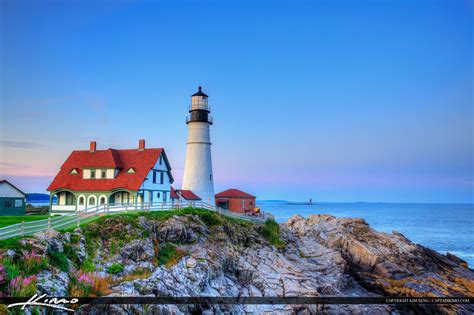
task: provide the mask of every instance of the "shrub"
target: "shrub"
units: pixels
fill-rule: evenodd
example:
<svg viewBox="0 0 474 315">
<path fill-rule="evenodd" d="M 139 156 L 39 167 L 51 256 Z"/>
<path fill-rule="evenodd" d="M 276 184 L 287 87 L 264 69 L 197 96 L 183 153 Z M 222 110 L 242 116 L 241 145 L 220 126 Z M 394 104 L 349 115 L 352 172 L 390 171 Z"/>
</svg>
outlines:
<svg viewBox="0 0 474 315">
<path fill-rule="evenodd" d="M 46 269 L 47 265 L 47 260 L 40 255 L 39 255 L 34 252 L 30 252 L 23 256 L 23 260 L 21 264 L 22 266 L 23 271 L 25 275 L 30 275 L 38 273 L 41 269 Z"/>
<path fill-rule="evenodd" d="M 76 276 L 71 278 L 71 283 L 70 292 L 71 296 L 78 297 L 85 297 L 89 296 L 92 291 L 93 285 L 94 287 L 95 278 L 93 274 L 91 273 L 80 271 Z"/>
<path fill-rule="evenodd" d="M 48 250 L 47 255 L 48 255 L 50 264 L 60 269 L 61 271 L 68 272 L 69 268 L 69 263 L 67 258 L 65 254 L 57 251 L 52 250 Z"/>
<path fill-rule="evenodd" d="M 94 272 L 96 269 L 95 265 L 92 260 L 93 259 L 88 258 L 84 260 L 81 266 L 81 269 L 87 272 Z"/>
<path fill-rule="evenodd" d="M 202 212 L 198 214 L 201 220 L 209 227 L 217 225 L 222 224 L 222 220 L 220 218 L 216 213 L 208 212 Z"/>
<path fill-rule="evenodd" d="M 80 242 L 80 236 L 77 234 L 73 233 L 72 235 L 71 233 L 71 243 L 76 244 Z"/>
<path fill-rule="evenodd" d="M 6 272 L 8 280 L 11 280 L 15 278 L 20 275 L 20 271 L 21 269 L 18 265 L 13 262 L 11 258 L 6 258 L 2 259 L 1 263 L 5 272 Z"/>
<path fill-rule="evenodd" d="M 19 241 L 24 237 L 20 236 L 15 236 L 17 237 L 7 238 L 9 239 L 0 240 L 0 248 L 4 249 L 8 249 L 17 250 L 22 248 L 22 247 Z"/>
<path fill-rule="evenodd" d="M 64 247 L 64 255 L 70 260 L 76 264 L 79 264 L 79 259 L 77 253 L 77 249 L 75 249 L 75 247 L 69 244 L 65 244 Z"/>
<path fill-rule="evenodd" d="M 286 243 L 282 240 L 281 240 L 279 236 L 280 232 L 280 228 L 278 224 L 272 219 L 267 219 L 264 224 L 262 229 L 262 233 L 263 235 L 268 241 L 271 245 L 273 245 L 278 248 L 282 248 L 285 244 Z"/>
<path fill-rule="evenodd" d="M 170 267 L 176 264 L 186 253 L 172 244 L 167 243 L 160 249 L 159 250 L 157 254 L 157 261 L 158 265 L 164 265 L 169 268 Z"/>
<path fill-rule="evenodd" d="M 0 265 L 0 285 L 5 284 L 8 280 L 8 275 L 3 265 Z"/>
<path fill-rule="evenodd" d="M 124 270 L 124 268 L 123 264 L 119 263 L 113 263 L 109 268 L 108 266 L 107 272 L 111 274 L 115 274 L 120 273 Z"/>
<path fill-rule="evenodd" d="M 110 292 L 108 280 L 107 278 L 102 278 L 95 274 L 91 272 L 78 271 L 71 279 L 71 282 L 69 290 L 71 296 L 77 297 L 98 296 L 109 294 Z"/>
<path fill-rule="evenodd" d="M 35 275 L 31 275 L 33 276 L 24 277 L 20 276 L 14 278 L 10 283 L 8 289 L 11 297 L 28 297 L 33 296 L 36 292 L 36 280 L 37 280 Z"/>
</svg>

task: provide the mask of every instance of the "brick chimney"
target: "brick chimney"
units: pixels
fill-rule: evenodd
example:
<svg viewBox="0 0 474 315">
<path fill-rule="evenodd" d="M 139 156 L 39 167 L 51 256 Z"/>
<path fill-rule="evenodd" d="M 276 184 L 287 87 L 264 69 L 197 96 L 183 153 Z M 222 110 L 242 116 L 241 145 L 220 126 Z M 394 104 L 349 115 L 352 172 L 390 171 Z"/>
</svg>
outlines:
<svg viewBox="0 0 474 315">
<path fill-rule="evenodd" d="M 90 144 L 90 152 L 92 153 L 96 152 L 96 141 L 91 141 Z"/>
<path fill-rule="evenodd" d="M 144 151 L 145 149 L 145 141 L 144 139 L 140 139 L 139 142 L 139 143 L 138 151 Z"/>
</svg>

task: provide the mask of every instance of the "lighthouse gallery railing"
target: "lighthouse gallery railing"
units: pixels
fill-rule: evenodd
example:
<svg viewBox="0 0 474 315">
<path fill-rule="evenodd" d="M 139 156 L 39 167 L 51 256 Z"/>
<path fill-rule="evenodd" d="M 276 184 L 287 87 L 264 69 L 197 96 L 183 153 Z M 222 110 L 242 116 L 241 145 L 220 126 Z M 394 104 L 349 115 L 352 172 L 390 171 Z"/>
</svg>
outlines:
<svg viewBox="0 0 474 315">
<path fill-rule="evenodd" d="M 157 203 L 140 203 L 126 204 L 128 203 L 98 205 L 93 207 L 68 213 L 58 216 L 50 217 L 47 219 L 19 223 L 0 228 L 0 240 L 18 236 L 23 236 L 53 229 L 57 230 L 75 226 L 79 227 L 81 223 L 85 222 L 89 219 L 99 215 L 120 213 L 120 212 L 145 211 L 154 211 L 175 210 L 189 207 L 196 208 L 200 208 L 216 212 L 229 217 L 251 221 L 258 223 L 263 223 L 268 216 L 264 213 L 258 216 L 250 216 L 238 214 L 225 209 L 221 208 L 202 202 L 161 202 Z"/>
</svg>

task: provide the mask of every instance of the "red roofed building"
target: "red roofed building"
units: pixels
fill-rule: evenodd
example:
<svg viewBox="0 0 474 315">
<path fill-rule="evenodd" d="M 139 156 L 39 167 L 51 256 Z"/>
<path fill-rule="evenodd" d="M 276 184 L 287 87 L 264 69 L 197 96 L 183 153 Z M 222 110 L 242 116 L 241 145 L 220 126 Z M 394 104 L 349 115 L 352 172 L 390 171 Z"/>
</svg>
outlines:
<svg viewBox="0 0 474 315">
<path fill-rule="evenodd" d="M 171 200 L 171 186 L 173 179 L 169 162 L 163 148 L 145 148 L 145 142 L 142 138 L 137 149 L 129 149 L 119 150 L 113 149 L 97 150 L 95 141 L 90 142 L 90 150 L 74 150 L 62 165 L 60 170 L 48 188 L 50 192 L 52 203 L 53 195 L 57 195 L 57 204 L 52 205 L 51 210 L 57 212 L 62 212 L 80 210 L 98 205 L 115 204 L 132 204 L 146 202 L 159 202 Z"/>
<path fill-rule="evenodd" d="M 253 214 L 256 204 L 256 197 L 244 192 L 237 189 L 229 189 L 215 195 L 215 201 L 217 206 L 235 212 L 240 213 Z"/>
<path fill-rule="evenodd" d="M 184 201 L 189 203 L 189 205 L 195 206 L 195 202 L 197 201 L 201 201 L 202 199 L 193 192 L 190 190 L 182 190 L 174 189 L 171 185 L 171 200 L 174 202 L 179 202 L 180 204 Z"/>
</svg>

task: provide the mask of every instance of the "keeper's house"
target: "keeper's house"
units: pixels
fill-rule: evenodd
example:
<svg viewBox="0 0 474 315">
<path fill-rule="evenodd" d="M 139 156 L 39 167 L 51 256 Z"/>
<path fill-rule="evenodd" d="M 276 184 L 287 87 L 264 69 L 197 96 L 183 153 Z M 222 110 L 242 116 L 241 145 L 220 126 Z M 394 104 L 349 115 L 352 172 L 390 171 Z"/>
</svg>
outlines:
<svg viewBox="0 0 474 315">
<path fill-rule="evenodd" d="M 215 202 L 218 207 L 230 210 L 230 211 L 238 213 L 244 213 L 250 215 L 255 214 L 256 201 L 256 197 L 240 190 L 236 189 L 229 189 L 215 195 Z"/>
<path fill-rule="evenodd" d="M 97 150 L 95 141 L 90 142 L 90 150 L 83 150 L 73 151 L 64 163 L 48 189 L 50 196 L 51 211 L 57 213 L 81 210 L 99 205 L 116 204 L 127 204 L 134 205 L 144 202 L 165 202 L 170 200 L 171 185 L 173 181 L 170 164 L 163 148 L 145 148 L 145 142 L 142 138 L 137 149 L 116 150 L 116 149 Z M 57 195 L 57 202 L 53 204 L 53 195 Z"/>
<path fill-rule="evenodd" d="M 18 188 L 6 180 L 0 180 L 0 215 L 24 215 L 25 213 L 26 194 Z"/>
</svg>

